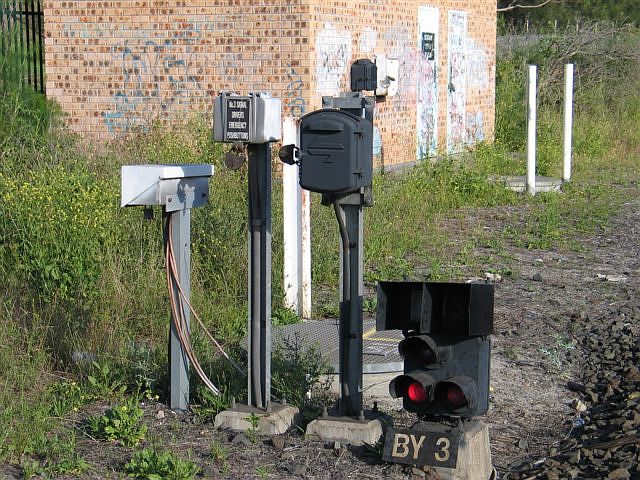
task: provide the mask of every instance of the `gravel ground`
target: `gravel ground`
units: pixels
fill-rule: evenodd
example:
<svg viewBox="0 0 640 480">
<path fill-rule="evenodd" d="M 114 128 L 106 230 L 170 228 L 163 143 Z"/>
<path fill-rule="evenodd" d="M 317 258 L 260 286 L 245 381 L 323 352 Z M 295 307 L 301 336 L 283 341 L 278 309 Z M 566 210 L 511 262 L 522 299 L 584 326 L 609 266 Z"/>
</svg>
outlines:
<svg viewBox="0 0 640 480">
<path fill-rule="evenodd" d="M 484 420 L 489 424 L 493 461 L 501 479 L 563 478 L 640 479 L 640 347 L 638 340 L 640 309 L 640 261 L 637 254 L 640 231 L 640 189 L 636 186 L 626 190 L 628 200 L 606 229 L 580 241 L 584 247 L 580 252 L 527 250 L 508 246 L 503 254 L 513 258 L 513 274 L 496 281 L 495 334 L 493 338 L 491 409 Z M 211 424 L 191 416 L 177 418 L 160 403 L 145 404 L 145 421 L 149 426 L 149 437 L 157 445 L 189 456 L 202 467 L 202 478 L 303 478 L 326 479 L 438 478 L 428 472 L 380 462 L 378 454 L 371 448 L 332 448 L 321 443 L 304 440 L 299 431 L 251 442 L 246 437 L 214 431 Z M 123 465 L 130 459 L 131 449 L 82 437 L 78 449 L 95 468 L 81 476 L 86 479 L 122 478 Z M 453 220 L 445 229 L 476 228 L 500 229 L 522 213 L 511 207 L 477 212 L 465 227 Z M 399 424 L 411 423 L 412 418 L 390 403 L 385 406 Z M 224 446 L 226 460 L 211 459 L 211 444 Z M 95 413 L 107 406 L 95 405 L 79 417 Z M 476 254 L 486 257 L 492 252 L 479 249 Z M 16 473 L 6 469 L 4 474 L 11 478 Z M 486 265 L 487 271 L 497 265 Z"/>
</svg>

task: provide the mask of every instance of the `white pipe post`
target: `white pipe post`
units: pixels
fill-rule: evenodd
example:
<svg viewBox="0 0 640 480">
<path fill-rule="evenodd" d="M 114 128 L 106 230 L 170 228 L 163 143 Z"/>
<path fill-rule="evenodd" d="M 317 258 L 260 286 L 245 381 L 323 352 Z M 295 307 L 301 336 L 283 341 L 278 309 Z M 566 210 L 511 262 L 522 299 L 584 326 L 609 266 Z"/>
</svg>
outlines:
<svg viewBox="0 0 640 480">
<path fill-rule="evenodd" d="M 574 79 L 574 64 L 570 63 L 565 65 L 565 78 L 564 101 L 564 120 L 563 143 L 563 181 L 567 182 L 571 179 L 572 161 L 572 140 L 573 118 L 573 101 Z"/>
<path fill-rule="evenodd" d="M 536 192 L 536 144 L 537 110 L 537 67 L 531 64 L 528 69 L 528 95 L 527 126 L 528 133 L 527 142 L 527 168 L 526 183 L 527 191 L 534 196 Z"/>
<path fill-rule="evenodd" d="M 283 164 L 282 168 L 283 190 L 283 240 L 284 262 L 283 262 L 285 306 L 300 315 L 300 304 L 299 300 L 300 284 L 300 240 L 299 236 L 300 214 L 300 189 L 298 181 L 298 166 Z M 288 117 L 283 120 L 283 145 L 295 144 L 297 138 L 295 118 Z"/>
<path fill-rule="evenodd" d="M 311 215 L 310 211 L 311 203 L 311 192 L 301 188 L 301 244 L 301 290 L 300 294 L 302 307 L 301 312 L 301 317 L 307 319 L 311 318 L 312 299 L 311 290 L 311 228 L 310 223 Z M 299 137 L 297 143 L 299 145 Z"/>
<path fill-rule="evenodd" d="M 299 172 L 298 165 L 289 165 L 283 164 L 283 239 L 284 261 L 283 267 L 284 279 L 285 307 L 289 308 L 302 318 L 311 318 L 311 265 L 310 242 L 310 192 L 301 189 L 299 182 Z M 283 122 L 283 145 L 294 144 L 299 146 L 298 135 L 298 119 L 294 117 L 286 117 Z"/>
</svg>

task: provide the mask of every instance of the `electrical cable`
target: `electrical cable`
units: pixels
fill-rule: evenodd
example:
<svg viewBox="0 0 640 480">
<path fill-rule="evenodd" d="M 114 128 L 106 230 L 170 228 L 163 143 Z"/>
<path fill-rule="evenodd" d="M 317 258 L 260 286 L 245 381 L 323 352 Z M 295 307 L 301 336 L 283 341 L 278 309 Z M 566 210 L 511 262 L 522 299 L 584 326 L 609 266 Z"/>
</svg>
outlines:
<svg viewBox="0 0 640 480">
<path fill-rule="evenodd" d="M 175 257 L 173 253 L 173 248 L 170 249 L 171 254 L 170 258 L 172 271 L 174 272 L 174 281 L 180 295 L 181 300 L 185 302 L 196 319 L 198 323 L 206 335 L 210 340 L 218 349 L 223 356 L 227 359 L 238 372 L 244 376 L 246 376 L 246 372 L 226 353 L 220 344 L 212 335 L 206 327 L 198 314 L 190 302 L 182 287 L 181 283 L 179 281 L 177 273 L 177 266 L 175 261 Z M 172 230 L 172 226 L 170 221 L 169 226 L 169 239 L 171 238 Z"/>
<path fill-rule="evenodd" d="M 194 352 L 188 337 L 188 328 L 184 314 L 184 306 L 180 297 L 180 287 L 178 287 L 178 299 L 172 285 L 178 286 L 178 279 L 177 270 L 173 253 L 172 239 L 172 226 L 171 215 L 167 219 L 168 229 L 166 255 L 166 265 L 167 283 L 171 309 L 174 325 L 179 342 L 197 374 L 210 391 L 216 395 L 221 395 L 220 391 L 210 380 L 202 368 Z"/>
<path fill-rule="evenodd" d="M 198 375 L 205 384 L 214 394 L 219 395 L 220 391 L 208 378 L 202 369 L 197 358 L 192 349 L 187 335 L 185 335 L 185 329 L 188 329 L 180 300 L 175 298 L 175 293 L 172 284 L 172 276 L 175 277 L 175 271 L 173 276 L 172 274 L 170 264 L 171 247 L 168 242 L 167 247 L 167 282 L 169 290 L 169 295 L 172 314 L 177 337 L 184 351 L 192 364 L 194 369 Z"/>
</svg>

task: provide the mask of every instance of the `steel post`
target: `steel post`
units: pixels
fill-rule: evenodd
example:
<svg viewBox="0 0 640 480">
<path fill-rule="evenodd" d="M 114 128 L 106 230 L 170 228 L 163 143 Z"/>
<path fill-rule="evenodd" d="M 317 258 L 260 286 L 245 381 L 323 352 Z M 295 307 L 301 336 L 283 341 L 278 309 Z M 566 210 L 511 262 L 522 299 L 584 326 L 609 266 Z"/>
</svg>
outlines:
<svg viewBox="0 0 640 480">
<path fill-rule="evenodd" d="M 362 408 L 362 364 L 363 336 L 362 317 L 363 277 L 363 199 L 362 193 L 354 193 L 341 198 L 335 201 L 334 205 L 340 226 L 342 245 L 340 318 L 339 322 L 340 336 L 339 354 L 340 360 L 339 376 L 340 380 L 340 414 L 346 416 L 358 416 Z"/>
<path fill-rule="evenodd" d="M 184 209 L 164 214 L 165 220 L 165 249 L 170 233 L 177 271 L 178 279 L 185 297 L 189 300 L 190 290 L 190 209 Z M 189 400 L 189 360 L 179 340 L 176 329 L 176 320 L 172 311 L 169 340 L 170 388 L 170 408 L 179 413 L 187 413 Z M 177 301 L 177 307 L 182 313 L 187 325 L 187 337 L 190 332 L 190 312 L 187 302 L 183 301 L 176 282 L 172 279 L 173 296 Z M 169 232 L 169 222 L 171 222 L 171 232 Z"/>
<path fill-rule="evenodd" d="M 271 392 L 271 223 L 271 144 L 248 144 L 248 222 L 249 302 L 248 330 L 249 334 L 248 348 L 249 358 L 248 367 L 249 371 L 248 382 L 248 404 L 258 408 L 266 408 L 270 402 Z"/>
</svg>

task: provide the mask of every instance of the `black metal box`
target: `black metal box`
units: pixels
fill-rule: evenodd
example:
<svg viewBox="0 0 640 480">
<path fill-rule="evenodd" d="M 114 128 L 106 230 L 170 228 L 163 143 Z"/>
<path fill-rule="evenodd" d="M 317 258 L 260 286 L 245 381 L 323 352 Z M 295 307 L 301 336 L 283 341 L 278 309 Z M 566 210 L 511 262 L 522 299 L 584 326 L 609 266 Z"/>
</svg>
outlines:
<svg viewBox="0 0 640 480">
<path fill-rule="evenodd" d="M 300 184 L 302 188 L 320 193 L 337 194 L 354 192 L 363 187 L 370 185 L 372 181 L 373 126 L 371 121 L 340 110 L 322 109 L 310 113 L 302 117 L 300 127 Z"/>
<path fill-rule="evenodd" d="M 416 331 L 426 334 L 445 334 L 479 336 L 487 335 L 493 333 L 494 291 L 494 284 L 482 283 L 397 282 L 379 282 L 377 293 L 377 309 L 376 326 L 378 331 L 395 329 Z"/>
</svg>

